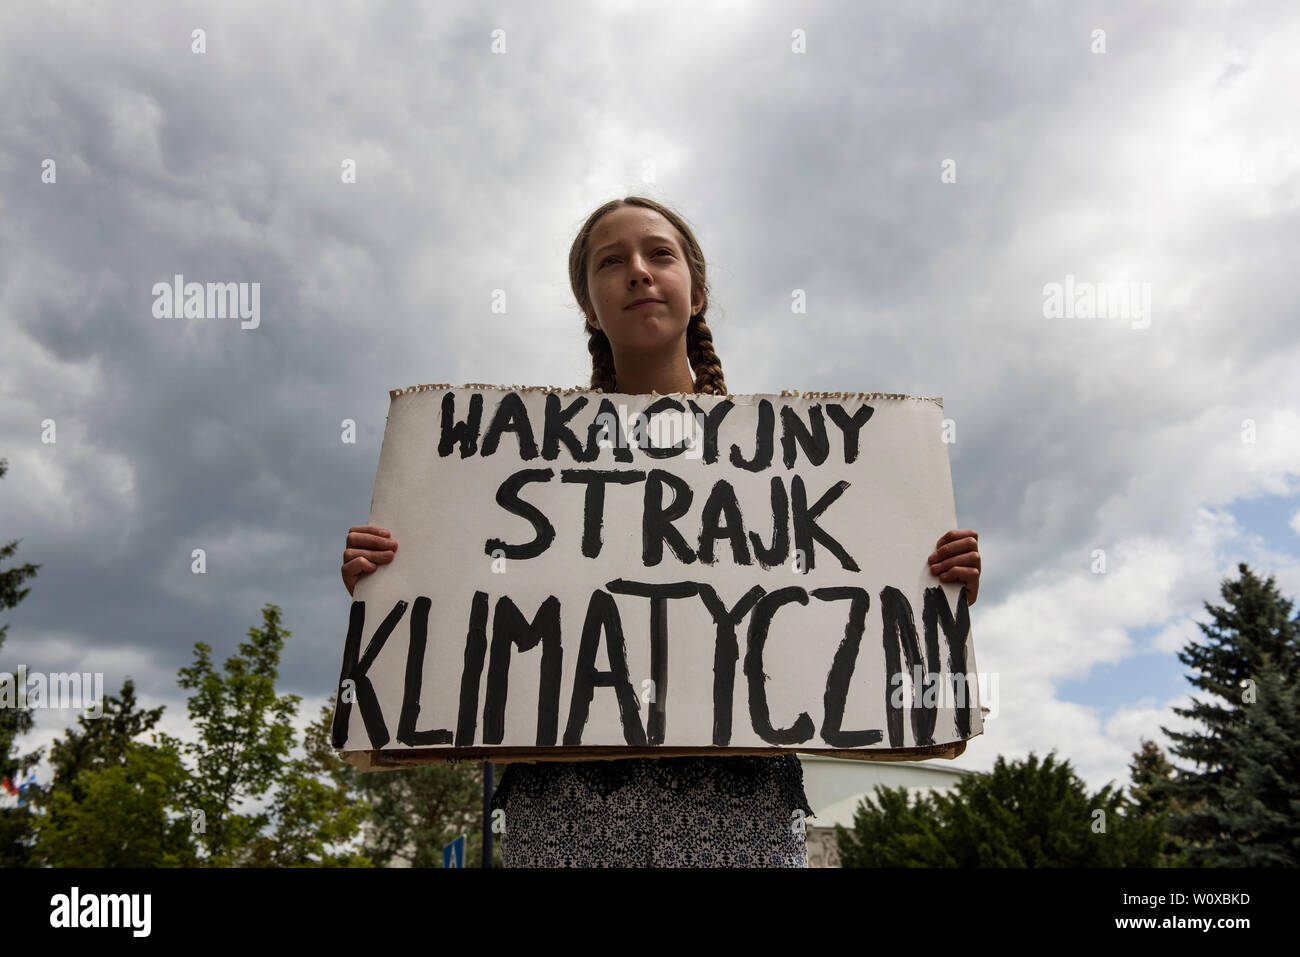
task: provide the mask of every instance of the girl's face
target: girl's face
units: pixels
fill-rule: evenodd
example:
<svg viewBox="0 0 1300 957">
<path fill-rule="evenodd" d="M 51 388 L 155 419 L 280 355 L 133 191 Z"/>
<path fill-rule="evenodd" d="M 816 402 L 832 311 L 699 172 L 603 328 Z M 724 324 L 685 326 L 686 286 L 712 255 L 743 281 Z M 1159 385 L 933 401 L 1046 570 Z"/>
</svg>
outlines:
<svg viewBox="0 0 1300 957">
<path fill-rule="evenodd" d="M 703 303 L 692 297 L 691 278 L 680 234 L 659 212 L 636 206 L 623 206 L 601 217 L 591 235 L 587 260 L 588 290 L 595 316 L 587 315 L 588 325 L 603 330 L 617 351 L 659 351 L 684 337 L 690 319 Z M 659 300 L 645 305 L 631 305 L 641 299 Z"/>
</svg>

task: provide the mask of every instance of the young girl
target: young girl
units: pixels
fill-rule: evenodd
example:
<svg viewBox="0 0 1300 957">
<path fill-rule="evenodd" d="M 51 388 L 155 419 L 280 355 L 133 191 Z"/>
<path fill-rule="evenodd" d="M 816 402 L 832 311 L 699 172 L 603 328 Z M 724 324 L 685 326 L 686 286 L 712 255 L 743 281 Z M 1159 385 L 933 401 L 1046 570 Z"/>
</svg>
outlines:
<svg viewBox="0 0 1300 957">
<path fill-rule="evenodd" d="M 807 852 L 802 815 L 812 815 L 803 787 L 802 767 L 796 755 L 789 753 L 777 757 L 733 755 L 508 764 L 492 800 L 492 808 L 506 811 L 501 851 L 506 867 L 601 866 L 746 866 L 807 867 Z M 648 198 L 633 196 L 603 204 L 590 215 L 569 250 L 570 285 L 585 317 L 592 367 L 590 390 L 634 394 L 727 394 L 722 370 L 705 317 L 708 301 L 705 259 L 691 230 L 676 213 Z M 946 581 L 961 581 L 968 586 L 968 603 L 975 602 L 980 564 L 973 530 L 954 530 L 943 535 L 930 558 L 932 571 Z M 358 578 L 393 560 L 398 545 L 385 528 L 356 526 L 349 530 L 341 574 L 350 594 Z"/>
</svg>

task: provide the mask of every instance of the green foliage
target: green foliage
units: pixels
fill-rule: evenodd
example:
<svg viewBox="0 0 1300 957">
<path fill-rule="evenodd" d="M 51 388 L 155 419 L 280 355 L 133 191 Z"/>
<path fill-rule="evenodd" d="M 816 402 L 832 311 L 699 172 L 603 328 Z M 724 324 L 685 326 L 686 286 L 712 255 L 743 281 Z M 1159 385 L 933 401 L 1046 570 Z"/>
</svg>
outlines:
<svg viewBox="0 0 1300 957">
<path fill-rule="evenodd" d="M 196 641 L 194 664 L 180 669 L 179 686 L 194 692 L 187 701 L 188 714 L 199 735 L 197 742 L 185 743 L 163 736 L 164 741 L 193 760 L 194 768 L 185 785 L 185 809 L 202 823 L 197 839 L 203 850 L 201 862 L 208 866 L 332 866 L 365 863 L 363 858 L 347 853 L 334 853 L 326 847 L 332 840 L 351 836 L 360 818 L 334 790 L 318 781 L 312 759 L 292 760 L 293 719 L 300 696 L 275 694 L 281 650 L 289 632 L 281 627 L 281 609 L 270 603 L 263 608 L 263 627 L 250 627 L 247 640 L 224 662 L 224 674 L 214 670 L 208 644 Z M 243 810 L 244 805 L 269 795 L 268 808 L 254 812 Z"/>
<path fill-rule="evenodd" d="M 837 825 L 837 843 L 843 867 L 1153 867 L 1158 858 L 1160 835 L 1158 825 L 1131 814 L 1132 808 L 1110 785 L 1091 795 L 1066 761 L 1057 764 L 1054 752 L 1041 762 L 1032 752 L 1026 761 L 1008 763 L 999 755 L 991 772 L 966 774 L 951 791 L 920 795 L 910 805 L 906 789 L 877 787 L 874 801 L 860 803 L 852 831 Z"/>
<path fill-rule="evenodd" d="M 471 762 L 454 764 L 432 764 L 396 770 L 355 773 L 356 786 L 374 808 L 368 826 L 366 853 L 381 866 L 441 867 L 444 847 L 462 834 L 466 835 L 465 866 L 481 867 L 482 851 L 482 763 Z M 499 842 L 493 841 L 493 866 L 502 867 Z"/>
<path fill-rule="evenodd" d="M 35 789 L 34 801 L 43 811 L 37 820 L 37 857 L 43 865 L 58 867 L 111 867 L 184 866 L 194 862 L 194 849 L 181 800 L 187 772 L 173 747 L 142 744 L 134 739 L 154 727 L 165 709 L 138 710 L 132 680 L 127 678 L 119 696 L 108 695 L 100 718 L 79 715 L 77 725 L 53 742 L 50 761 L 54 772 L 50 784 Z"/>
<path fill-rule="evenodd" d="M 259 838 L 250 856 L 250 863 L 260 866 L 293 867 L 314 866 L 337 867 L 369 867 L 375 865 L 365 854 L 352 850 L 332 851 L 332 845 L 345 845 L 357 836 L 371 809 L 364 799 L 358 800 L 347 785 L 347 778 L 339 766 L 344 764 L 328 745 L 333 710 L 332 701 L 324 705 L 316 721 L 309 726 L 304 736 L 305 759 L 293 759 L 285 767 L 269 814 L 275 833 Z"/>
<path fill-rule="evenodd" d="M 117 762 L 80 771 L 68 789 L 52 788 L 45 801 L 47 815 L 39 826 L 38 855 L 53 867 L 163 867 L 192 866 L 195 862 L 190 820 L 175 807 L 175 800 L 188 776 L 179 755 L 172 748 L 131 744 Z"/>
<path fill-rule="evenodd" d="M 1206 641 L 1190 641 L 1178 657 L 1194 670 L 1187 680 L 1211 696 L 1175 713 L 1192 719 L 1200 727 L 1185 734 L 1162 729 L 1174 742 L 1172 753 L 1194 763 L 1158 786 L 1175 804 L 1167 820 L 1168 831 L 1184 843 L 1187 862 L 1194 866 L 1291 865 L 1300 863 L 1294 823 L 1300 808 L 1296 803 L 1295 774 L 1300 737 L 1296 737 L 1296 684 L 1300 677 L 1300 622 L 1290 617 L 1292 603 L 1279 595 L 1272 577 L 1263 582 L 1244 564 L 1239 564 L 1240 579 L 1221 584 L 1225 606 L 1205 605 L 1212 623 L 1199 625 Z M 1256 700 L 1250 703 L 1247 688 L 1256 688 Z M 1291 768 L 1290 780 L 1278 780 Z"/>
<path fill-rule="evenodd" d="M 42 748 L 24 755 L 17 752 L 16 739 L 32 730 L 34 722 L 30 708 L 0 708 L 0 778 L 7 777 L 16 786 L 41 759 Z M 18 867 L 35 866 L 32 849 L 35 838 L 33 815 L 29 807 L 0 809 L 0 867 Z M 34 577 L 41 565 L 28 563 L 0 571 L 0 611 L 15 608 L 30 591 L 30 587 L 22 587 L 23 581 Z M 17 539 L 0 546 L 0 561 L 7 561 L 13 558 L 22 539 Z M 8 623 L 0 625 L 0 650 L 4 644 L 8 628 Z M 4 477 L 8 469 L 7 459 L 0 459 L 0 478 Z M 2 669 L 12 674 L 15 669 Z"/>
<path fill-rule="evenodd" d="M 196 642 L 194 664 L 180 670 L 180 685 L 193 691 L 187 705 L 199 739 L 188 744 L 156 732 L 151 745 L 134 740 L 158 723 L 164 708 L 138 711 L 132 681 L 126 680 L 120 696 L 109 696 L 101 718 L 82 717 L 52 748 L 53 780 L 38 792 L 36 859 L 49 866 L 136 867 L 199 866 L 371 866 L 367 857 L 345 847 L 356 838 L 369 807 L 332 777 L 340 762 L 327 746 L 331 708 L 327 705 L 305 736 L 306 757 L 292 758 L 292 720 L 299 697 L 275 694 L 280 651 L 288 632 L 281 628 L 279 609 L 270 604 L 263 609 L 263 628 L 253 628 L 220 674 L 212 667 L 209 646 Z M 260 798 L 266 807 L 253 813 L 242 805 Z"/>
<path fill-rule="evenodd" d="M 1225 737 L 1232 759 L 1230 767 L 1235 786 L 1226 788 L 1203 806 L 1200 813 L 1213 818 L 1220 837 L 1193 852 L 1194 859 L 1220 866 L 1245 867 L 1296 867 L 1300 860 L 1300 683 L 1273 660 L 1273 655 L 1265 655 L 1254 677 L 1257 697 L 1239 710 L 1239 719 L 1228 728 Z"/>
<path fill-rule="evenodd" d="M 1158 866 L 1171 867 L 1187 866 L 1185 841 L 1167 832 L 1167 823 L 1170 813 L 1179 810 L 1180 804 L 1166 792 L 1164 786 L 1171 778 L 1174 768 L 1161 748 L 1154 742 L 1142 739 L 1140 751 L 1134 754 L 1130 768 L 1131 782 L 1129 793 L 1135 817 L 1148 819 L 1163 835 Z"/>
<path fill-rule="evenodd" d="M 957 862 L 944 846 L 943 825 L 932 797 L 925 793 L 916 794 L 915 804 L 910 804 L 907 788 L 889 788 L 879 784 L 875 789 L 874 803 L 862 802 L 855 815 L 853 834 L 838 824 L 836 828 L 838 848 L 842 867 L 955 867 Z"/>
</svg>

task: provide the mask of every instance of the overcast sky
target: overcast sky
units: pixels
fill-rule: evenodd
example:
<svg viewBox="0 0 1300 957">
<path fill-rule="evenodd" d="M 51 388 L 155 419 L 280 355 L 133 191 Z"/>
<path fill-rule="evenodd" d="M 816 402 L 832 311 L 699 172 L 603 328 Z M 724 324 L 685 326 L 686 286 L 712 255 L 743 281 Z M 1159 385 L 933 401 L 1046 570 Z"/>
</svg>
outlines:
<svg viewBox="0 0 1300 957">
<path fill-rule="evenodd" d="M 570 242 L 592 208 L 632 192 L 657 198 L 685 214 L 708 258 L 715 343 L 732 393 L 851 389 L 941 396 L 957 430 L 951 458 L 959 526 L 978 530 L 985 572 L 972 620 L 978 670 L 999 674 L 999 713 L 956 763 L 969 769 L 1056 748 L 1092 787 L 1127 782 L 1130 755 L 1190 697 L 1177 653 L 1240 560 L 1300 597 L 1300 342 L 1293 286 L 1300 255 L 1300 144 L 1295 119 L 1300 17 L 1290 3 L 601 3 L 7 4 L 0 6 L 0 450 L 0 540 L 23 539 L 16 559 L 43 566 L 10 623 L 0 671 L 104 671 L 108 694 L 131 675 L 145 705 L 167 704 L 164 729 L 186 734 L 178 672 L 203 639 L 221 663 L 274 601 L 290 630 L 279 687 L 302 696 L 301 727 L 335 688 L 350 600 L 338 574 L 346 528 L 366 521 L 391 388 L 438 381 L 571 386 L 588 381 L 591 363 L 565 270 Z M 178 274 L 197 281 L 260 282 L 261 324 L 153 318 L 153 284 Z M 1133 283 L 1150 294 L 1150 317 L 1045 318 L 1045 285 Z M 42 711 L 23 750 L 50 742 L 73 714 Z M 191 574 L 192 549 L 206 549 L 207 574 Z M 359 424 L 356 444 L 339 441 L 346 418 Z M 808 313 L 791 313 L 793 290 L 806 291 Z M 491 311 L 495 289 L 507 292 L 508 313 Z"/>
</svg>

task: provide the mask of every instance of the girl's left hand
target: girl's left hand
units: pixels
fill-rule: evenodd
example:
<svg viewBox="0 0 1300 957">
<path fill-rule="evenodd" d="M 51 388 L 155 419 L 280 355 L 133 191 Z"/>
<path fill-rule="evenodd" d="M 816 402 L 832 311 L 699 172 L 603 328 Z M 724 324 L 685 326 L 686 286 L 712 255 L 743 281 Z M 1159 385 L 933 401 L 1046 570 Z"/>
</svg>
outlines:
<svg viewBox="0 0 1300 957">
<path fill-rule="evenodd" d="M 960 530 L 949 530 L 938 540 L 935 551 L 928 558 L 931 570 L 942 581 L 957 581 L 967 586 L 967 605 L 974 605 L 978 593 L 981 567 L 981 559 L 978 549 L 978 533 L 972 529 Z"/>
</svg>

